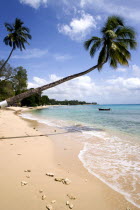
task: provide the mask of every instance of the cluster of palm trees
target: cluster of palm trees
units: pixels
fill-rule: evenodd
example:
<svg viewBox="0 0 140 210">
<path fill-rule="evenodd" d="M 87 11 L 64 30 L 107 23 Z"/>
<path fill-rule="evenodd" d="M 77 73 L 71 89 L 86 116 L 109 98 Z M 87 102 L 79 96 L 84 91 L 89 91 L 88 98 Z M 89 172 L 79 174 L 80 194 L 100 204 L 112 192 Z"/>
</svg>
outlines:
<svg viewBox="0 0 140 210">
<path fill-rule="evenodd" d="M 100 71 L 105 63 L 109 62 L 110 66 L 117 69 L 118 64 L 123 65 L 128 65 L 128 61 L 130 60 L 131 56 L 130 49 L 136 49 L 137 44 L 136 39 L 136 33 L 134 29 L 130 27 L 126 26 L 123 19 L 117 16 L 110 16 L 107 20 L 104 25 L 101 29 L 101 33 L 102 37 L 101 38 L 93 36 L 88 40 L 84 42 L 85 49 L 90 51 L 90 56 L 93 57 L 97 51 L 99 54 L 97 64 L 85 71 L 75 74 L 66 77 L 59 80 L 34 89 L 29 90 L 13 97 L 9 98 L 2 102 L 0 102 L 0 107 L 13 105 L 16 101 L 20 101 L 24 98 L 30 96 L 35 93 L 39 93 L 44 90 L 49 89 L 70 80 L 84 75 L 96 69 Z M 6 23 L 5 25 L 9 33 L 4 39 L 5 44 L 10 46 L 12 49 L 10 55 L 1 68 L 7 63 L 13 51 L 17 48 L 21 49 L 19 50 L 25 49 L 25 44 L 28 43 L 27 39 L 31 39 L 31 35 L 29 33 L 29 29 L 23 26 L 24 23 L 19 19 L 16 19 L 14 24 L 10 24 Z"/>
</svg>

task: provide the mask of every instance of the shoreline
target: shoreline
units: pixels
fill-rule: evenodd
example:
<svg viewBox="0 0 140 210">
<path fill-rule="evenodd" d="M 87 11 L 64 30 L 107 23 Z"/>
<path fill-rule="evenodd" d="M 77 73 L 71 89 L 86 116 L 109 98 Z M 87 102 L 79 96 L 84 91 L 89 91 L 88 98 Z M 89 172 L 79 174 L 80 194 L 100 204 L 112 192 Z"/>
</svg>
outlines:
<svg viewBox="0 0 140 210">
<path fill-rule="evenodd" d="M 26 120 L 15 114 L 17 112 L 25 110 L 25 108 L 15 107 L 17 108 L 12 107 L 6 110 L 0 110 L 0 113 L 2 121 L 2 129 L 0 135 L 2 136 L 6 134 L 6 137 L 13 135 L 13 137 L 18 135 L 22 136 L 23 134 L 28 136 L 19 139 L 14 138 L 9 140 L 4 139 L 0 141 L 2 154 L 0 155 L 2 160 L 4 155 L 6 159 L 11 160 L 11 166 L 9 167 L 4 162 L 0 164 L 0 169 L 2 170 L 1 181 L 2 189 L 4 189 L 4 184 L 8 185 L 9 183 L 7 173 L 10 167 L 13 175 L 12 177 L 17 189 L 10 185 L 9 191 L 1 192 L 3 198 L 9 195 L 7 199 L 11 200 L 9 193 L 19 192 L 16 196 L 20 199 L 18 201 L 14 199 L 12 201 L 13 210 L 26 208 L 22 206 L 23 200 L 28 202 L 27 203 L 26 209 L 42 209 L 40 210 L 46 209 L 45 207 L 47 203 L 54 199 L 56 200 L 56 204 L 50 204 L 57 209 L 70 209 L 66 205 L 67 200 L 74 205 L 72 209 L 81 210 L 93 210 L 93 208 L 99 210 L 105 209 L 106 210 L 121 210 L 129 208 L 134 210 L 139 209 L 130 203 L 119 193 L 111 189 L 97 178 L 90 174 L 84 167 L 78 157 L 81 146 L 70 139 L 72 136 L 68 138 L 63 133 L 59 135 L 59 129 L 41 124 L 31 120 Z M 46 172 L 54 173 L 58 177 L 68 177 L 72 182 L 67 186 L 61 183 L 55 182 L 53 178 L 44 176 Z M 26 175 L 24 172 L 26 163 L 31 169 L 30 179 L 24 178 L 29 181 L 29 185 L 22 187 L 20 185 L 20 180 Z M 42 202 L 41 196 L 38 192 L 42 186 L 47 186 L 44 191 L 46 195 L 46 199 Z M 76 200 L 72 200 L 67 197 L 68 192 L 76 196 Z M 0 207 L 4 210 L 11 209 L 11 208 L 5 208 L 4 201 L 0 203 Z M 14 177 L 15 173 L 15 169 L 22 170 Z M 29 135 L 37 135 L 36 137 L 29 137 Z M 40 136 L 45 132 L 47 136 Z M 21 155 L 13 154 L 17 152 L 21 153 Z M 12 206 L 9 201 L 9 207 Z M 9 117 L 12 119 L 8 122 Z M 13 121 L 13 124 L 9 123 Z M 12 141 L 13 145 L 10 145 Z M 19 161 L 21 157 L 22 161 Z M 28 164 L 28 160 L 31 164 Z M 28 144 L 28 147 L 25 145 Z"/>
</svg>

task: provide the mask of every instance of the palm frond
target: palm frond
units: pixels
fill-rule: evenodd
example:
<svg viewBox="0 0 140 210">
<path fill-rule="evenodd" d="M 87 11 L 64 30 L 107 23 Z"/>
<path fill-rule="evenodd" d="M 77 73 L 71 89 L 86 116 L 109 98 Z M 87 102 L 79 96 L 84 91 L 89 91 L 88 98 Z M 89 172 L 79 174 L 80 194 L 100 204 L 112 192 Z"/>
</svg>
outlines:
<svg viewBox="0 0 140 210">
<path fill-rule="evenodd" d="M 117 63 L 117 60 L 112 57 L 111 56 L 110 62 L 110 66 L 114 68 L 115 70 L 118 66 Z"/>
<path fill-rule="evenodd" d="M 32 36 L 30 34 L 26 33 L 22 33 L 22 36 L 29 39 L 32 39 Z"/>
<path fill-rule="evenodd" d="M 131 27 L 121 27 L 123 28 L 119 28 L 116 30 L 116 34 L 118 38 L 122 38 L 135 39 L 136 38 L 136 34 L 135 30 Z"/>
<path fill-rule="evenodd" d="M 116 59 L 117 62 L 122 65 L 127 65 L 128 67 L 128 61 L 125 55 L 117 49 L 116 50 L 112 49 L 110 51 L 110 57 Z"/>
<path fill-rule="evenodd" d="M 26 27 L 22 27 L 22 31 L 24 31 L 28 33 L 30 33 L 30 29 Z"/>
<path fill-rule="evenodd" d="M 118 41 L 125 44 L 127 47 L 130 47 L 130 49 L 136 49 L 137 45 L 137 42 L 133 39 L 125 39 L 127 38 L 122 39 L 118 38 L 120 39 L 117 38 L 117 42 Z"/>
<path fill-rule="evenodd" d="M 96 42 L 97 41 L 101 40 L 101 38 L 97 37 L 93 36 L 95 37 L 92 37 L 86 41 L 84 42 L 84 46 L 86 50 L 88 50 L 91 44 Z"/>
<path fill-rule="evenodd" d="M 90 56 L 93 57 L 98 49 L 101 47 L 102 41 L 100 40 L 96 40 L 98 41 L 95 41 L 90 50 Z"/>
<path fill-rule="evenodd" d="M 10 25 L 12 24 L 6 23 L 4 24 L 7 30 L 7 31 L 12 32 L 13 31 L 13 27 Z"/>
<path fill-rule="evenodd" d="M 6 36 L 3 41 L 7 46 L 9 43 L 9 38 L 10 37 Z"/>
<path fill-rule="evenodd" d="M 108 17 L 108 18 L 104 26 L 101 30 L 102 33 L 106 33 L 104 32 L 108 30 L 113 30 L 117 28 L 119 26 L 124 26 L 124 22 L 122 18 L 118 16 L 112 16 Z"/>
<path fill-rule="evenodd" d="M 114 43 L 117 47 L 120 52 L 128 59 L 132 58 L 131 57 L 131 54 L 130 53 L 127 49 L 127 47 L 124 43 L 118 42 L 114 42 Z"/>
</svg>

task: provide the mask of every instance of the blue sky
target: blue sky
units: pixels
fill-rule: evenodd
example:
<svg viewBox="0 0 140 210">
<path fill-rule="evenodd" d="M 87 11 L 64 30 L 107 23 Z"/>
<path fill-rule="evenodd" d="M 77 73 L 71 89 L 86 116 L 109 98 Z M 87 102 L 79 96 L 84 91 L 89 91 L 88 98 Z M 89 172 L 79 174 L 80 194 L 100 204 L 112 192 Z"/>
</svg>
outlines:
<svg viewBox="0 0 140 210">
<path fill-rule="evenodd" d="M 9 62 L 13 67 L 22 66 L 26 68 L 28 73 L 28 87 L 37 87 L 56 80 L 65 76 L 85 70 L 96 64 L 97 56 L 90 58 L 89 53 L 84 49 L 83 44 L 84 41 L 92 36 L 100 36 L 100 29 L 109 15 L 121 15 L 125 20 L 127 25 L 134 27 L 137 32 L 137 36 L 138 46 L 136 52 L 132 51 L 132 58 L 129 67 L 125 67 L 121 66 L 115 71 L 106 64 L 100 73 L 96 70 L 87 75 L 69 82 L 56 87 L 44 92 L 46 94 L 51 98 L 62 100 L 67 99 L 72 99 L 85 100 L 90 102 L 95 101 L 99 103 L 140 103 L 140 49 L 139 45 L 140 31 L 139 25 L 140 25 L 140 0 L 131 0 L 127 1 L 121 0 L 116 0 L 112 1 L 108 0 L 54 0 L 1 0 L 1 15 L 0 24 L 1 28 L 0 45 L 0 59 L 6 59 L 10 51 L 10 47 L 4 45 L 3 39 L 7 34 L 4 24 L 6 22 L 13 23 L 16 17 L 22 19 L 27 27 L 29 27 L 31 31 L 32 39 L 29 46 L 26 46 L 26 51 L 21 52 L 16 50 Z"/>
</svg>

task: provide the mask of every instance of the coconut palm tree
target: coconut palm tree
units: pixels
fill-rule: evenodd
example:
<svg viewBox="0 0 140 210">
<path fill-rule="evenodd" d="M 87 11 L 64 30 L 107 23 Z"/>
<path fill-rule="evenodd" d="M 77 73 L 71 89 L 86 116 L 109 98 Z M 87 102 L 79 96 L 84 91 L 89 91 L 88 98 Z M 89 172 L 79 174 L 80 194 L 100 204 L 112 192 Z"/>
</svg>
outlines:
<svg viewBox="0 0 140 210">
<path fill-rule="evenodd" d="M 26 92 L 8 99 L 2 103 L 3 106 L 7 105 L 11 105 L 15 103 L 17 101 L 21 101 L 22 99 L 27 97 L 35 93 L 39 93 L 44 90 L 49 89 L 65 82 L 84 75 L 96 69 L 100 71 L 105 63 L 109 62 L 110 66 L 116 69 L 118 64 L 124 65 L 128 65 L 128 61 L 130 60 L 131 56 L 129 49 L 135 49 L 137 44 L 136 41 L 136 34 L 134 30 L 130 27 L 125 26 L 123 19 L 117 16 L 112 16 L 107 18 L 107 20 L 104 26 L 101 30 L 102 37 L 101 38 L 97 37 L 92 37 L 84 43 L 85 48 L 90 50 L 90 55 L 93 57 L 98 50 L 99 54 L 97 64 L 94 66 L 85 71 L 72 75 L 51 83 L 34 89 L 29 90 Z"/>
<path fill-rule="evenodd" d="M 32 38 L 30 34 L 29 35 L 30 31 L 27 27 L 23 26 L 24 22 L 23 23 L 20 19 L 16 18 L 14 23 L 13 24 L 5 23 L 5 26 L 7 30 L 10 33 L 3 39 L 5 40 L 3 40 L 5 44 L 10 46 L 12 48 L 10 53 L 7 59 L 0 68 L 0 70 L 3 69 L 3 68 L 6 64 L 10 58 L 13 52 L 16 48 L 18 48 L 22 51 L 24 48 L 25 50 L 25 45 L 26 43 L 29 44 L 27 40 Z"/>
</svg>

